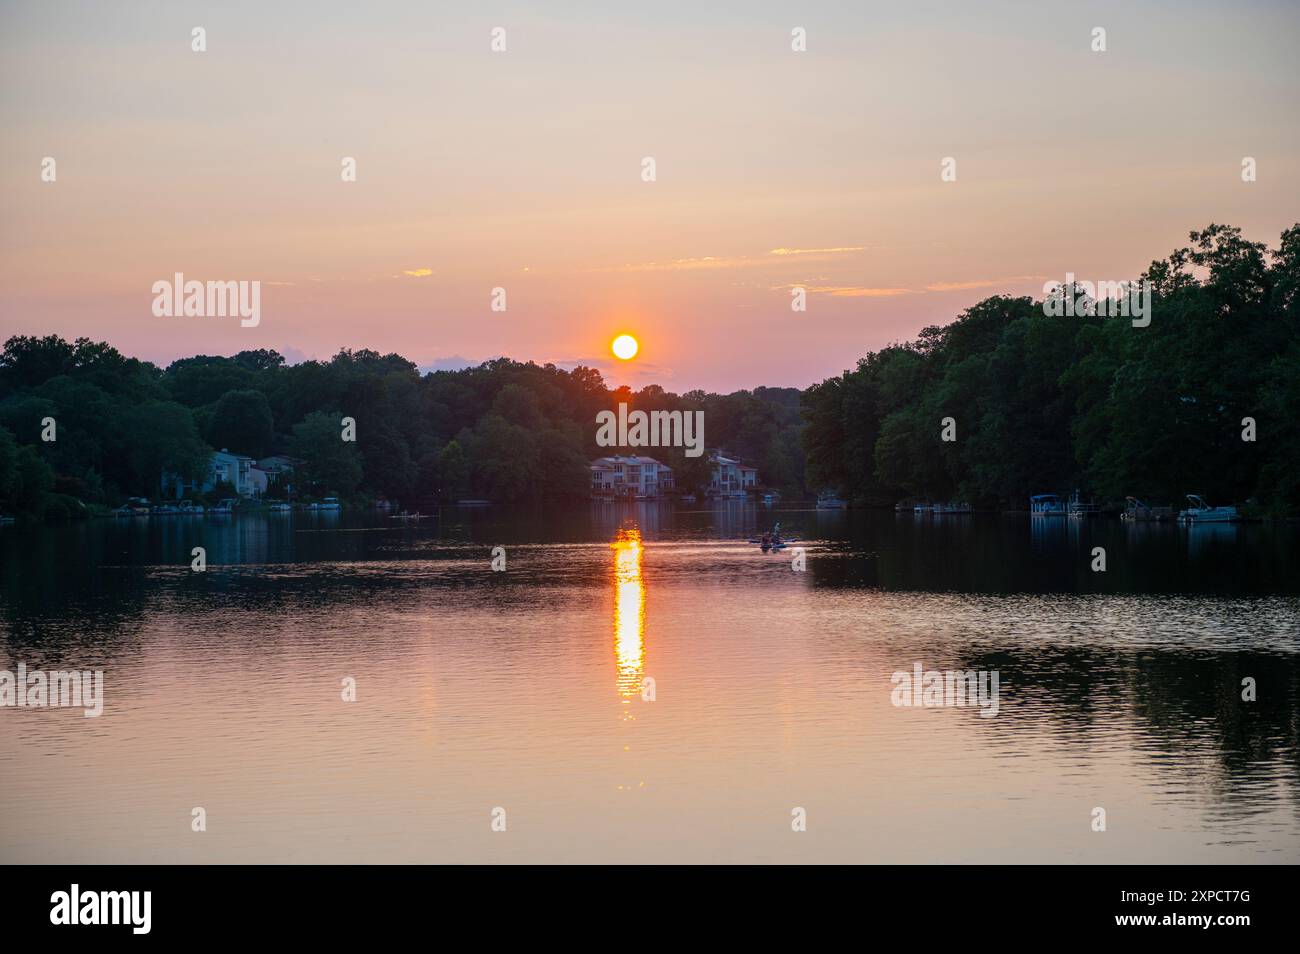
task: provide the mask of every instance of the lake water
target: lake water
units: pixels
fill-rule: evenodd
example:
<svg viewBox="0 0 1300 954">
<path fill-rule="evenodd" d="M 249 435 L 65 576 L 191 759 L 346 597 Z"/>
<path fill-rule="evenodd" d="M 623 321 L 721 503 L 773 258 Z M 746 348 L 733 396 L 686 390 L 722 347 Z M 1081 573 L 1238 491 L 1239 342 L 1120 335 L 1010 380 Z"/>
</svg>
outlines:
<svg viewBox="0 0 1300 954">
<path fill-rule="evenodd" d="M 417 527 L 370 514 L 152 518 L 0 530 L 0 668 L 104 670 L 104 715 L 93 719 L 72 708 L 0 708 L 0 862 L 1300 862 L 1300 526 L 1270 524 L 1192 528 L 1008 516 L 945 517 L 780 510 L 734 505 L 596 504 L 531 512 L 449 509 Z M 891 674 L 921 670 L 998 672 L 998 706 L 896 707 Z M 767 555 L 745 541 L 775 519 L 798 544 Z M 207 573 L 190 571 L 191 547 L 207 548 Z M 1093 547 L 1105 548 L 1106 572 L 1091 570 Z M 191 831 L 193 808 L 206 811 L 206 832 Z M 504 547 L 506 571 L 491 570 L 494 546 Z M 356 701 L 340 698 L 346 678 L 356 679 Z M 1242 701 L 1245 678 L 1255 680 L 1257 700 Z M 504 809 L 505 832 L 491 830 L 495 808 Z M 807 831 L 791 830 L 801 808 Z"/>
</svg>

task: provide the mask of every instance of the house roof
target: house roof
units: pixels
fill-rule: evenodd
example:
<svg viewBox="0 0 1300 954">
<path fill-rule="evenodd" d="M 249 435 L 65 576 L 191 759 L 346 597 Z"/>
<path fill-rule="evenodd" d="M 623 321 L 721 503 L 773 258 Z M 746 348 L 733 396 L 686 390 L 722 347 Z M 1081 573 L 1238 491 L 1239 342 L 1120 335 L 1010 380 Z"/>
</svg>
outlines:
<svg viewBox="0 0 1300 954">
<path fill-rule="evenodd" d="M 631 464 L 642 465 L 651 464 L 661 467 L 668 468 L 666 465 L 653 458 L 645 456 L 629 455 L 627 456 L 615 456 L 598 458 L 590 463 L 592 468 L 611 468 L 617 464 Z"/>
<path fill-rule="evenodd" d="M 739 460 L 717 455 L 711 459 L 711 463 L 727 466 L 734 466 L 738 469 L 743 470 L 751 470 L 755 471 L 758 469 L 744 464 Z"/>
</svg>

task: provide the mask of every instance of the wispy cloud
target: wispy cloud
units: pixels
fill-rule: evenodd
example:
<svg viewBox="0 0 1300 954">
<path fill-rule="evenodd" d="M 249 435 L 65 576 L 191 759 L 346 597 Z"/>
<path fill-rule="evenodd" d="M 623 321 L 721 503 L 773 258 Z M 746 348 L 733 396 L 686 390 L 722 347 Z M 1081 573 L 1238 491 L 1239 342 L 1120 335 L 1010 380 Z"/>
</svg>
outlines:
<svg viewBox="0 0 1300 954">
<path fill-rule="evenodd" d="M 820 254 L 835 254 L 862 251 L 867 250 L 863 245 L 853 247 L 837 247 L 805 249 L 801 248 L 777 248 L 769 251 L 768 255 L 785 256 Z"/>
<path fill-rule="evenodd" d="M 733 257 L 722 257 L 706 256 L 702 257 L 677 259 L 659 262 L 632 263 L 594 268 L 588 271 L 603 272 L 641 272 L 710 269 L 719 269 L 754 266 L 762 262 L 745 256 Z"/>
<path fill-rule="evenodd" d="M 1023 275 L 998 278 L 982 279 L 958 282 L 936 282 L 926 286 L 927 291 L 938 292 L 979 289 L 1027 282 L 1044 280 L 1044 276 L 1038 275 Z"/>
<path fill-rule="evenodd" d="M 824 286 L 807 288 L 810 293 L 827 295 L 833 297 L 891 297 L 913 293 L 911 289 L 892 287 L 881 288 L 848 286 Z"/>
<path fill-rule="evenodd" d="M 588 271 L 609 272 L 638 272 L 729 269 L 738 268 L 768 268 L 777 264 L 773 257 L 778 259 L 799 256 L 815 256 L 826 257 L 867 250 L 866 246 L 806 248 L 773 248 L 763 255 L 705 256 L 639 263 L 632 263 L 594 268 Z"/>
<path fill-rule="evenodd" d="M 420 278 L 431 276 L 434 271 L 430 268 L 423 267 L 410 270 L 405 270 L 401 273 L 405 276 Z"/>
<path fill-rule="evenodd" d="M 795 283 L 784 285 L 773 286 L 772 290 L 786 290 L 798 287 L 804 288 L 809 294 L 818 294 L 833 297 L 892 297 L 916 293 L 913 289 L 898 287 L 833 286 L 804 284 Z"/>
</svg>

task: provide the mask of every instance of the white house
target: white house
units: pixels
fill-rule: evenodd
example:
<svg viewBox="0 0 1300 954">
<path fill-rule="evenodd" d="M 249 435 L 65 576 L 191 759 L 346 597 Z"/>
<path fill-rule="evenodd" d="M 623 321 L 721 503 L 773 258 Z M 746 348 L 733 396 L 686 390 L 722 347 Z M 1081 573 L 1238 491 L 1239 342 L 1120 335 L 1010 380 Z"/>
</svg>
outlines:
<svg viewBox="0 0 1300 954">
<path fill-rule="evenodd" d="M 743 497 L 757 486 L 757 468 L 742 464 L 740 461 L 724 456 L 721 452 L 715 451 L 710 456 L 712 468 L 708 492 L 710 496 L 723 497 Z"/>
<path fill-rule="evenodd" d="M 251 478 L 256 496 L 265 495 L 270 482 L 278 478 L 285 478 L 282 491 L 292 492 L 293 488 L 290 478 L 296 467 L 300 466 L 303 461 L 284 455 L 272 455 L 258 460 L 251 469 Z"/>
<path fill-rule="evenodd" d="M 205 493 L 222 481 L 231 484 L 240 496 L 253 496 L 256 490 L 251 473 L 256 461 L 250 456 L 231 453 L 224 448 L 213 454 L 209 467 L 209 477 L 202 489 Z"/>
<path fill-rule="evenodd" d="M 191 494 L 206 493 L 222 482 L 232 485 L 240 496 L 258 496 L 265 485 L 259 488 L 253 474 L 254 459 L 246 455 L 234 454 L 223 448 L 220 452 L 214 452 L 200 481 L 185 481 L 172 472 L 164 472 L 161 481 L 162 494 L 164 498 L 181 499 Z"/>
<path fill-rule="evenodd" d="M 650 457 L 632 455 L 599 458 L 591 462 L 592 492 L 595 496 L 628 496 L 654 498 L 674 488 L 672 469 Z"/>
</svg>

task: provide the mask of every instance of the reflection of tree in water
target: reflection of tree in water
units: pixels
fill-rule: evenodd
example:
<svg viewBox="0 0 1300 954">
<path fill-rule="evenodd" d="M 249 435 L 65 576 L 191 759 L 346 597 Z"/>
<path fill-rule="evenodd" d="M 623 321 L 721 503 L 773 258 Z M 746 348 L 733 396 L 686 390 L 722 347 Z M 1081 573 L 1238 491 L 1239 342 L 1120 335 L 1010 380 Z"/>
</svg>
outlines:
<svg viewBox="0 0 1300 954">
<path fill-rule="evenodd" d="M 15 662 L 20 660 L 34 667 L 85 666 L 102 654 L 112 656 L 131 650 L 141 630 L 151 590 L 139 583 L 140 572 L 128 567 L 107 567 L 89 563 L 84 553 L 73 562 L 53 534 L 36 532 L 24 536 L 21 548 L 9 546 L 0 560 L 0 645 Z M 90 559 L 101 560 L 104 554 L 93 552 Z"/>
<path fill-rule="evenodd" d="M 1066 744 L 1095 749 L 1124 735 L 1127 747 L 1163 771 L 1172 768 L 1190 776 L 1236 812 L 1276 808 L 1273 791 L 1279 783 L 1290 785 L 1289 806 L 1300 815 L 1300 659 L 1292 654 L 1242 651 L 1105 651 L 1082 647 L 1059 648 L 1040 646 L 959 655 L 955 668 L 1001 671 L 1001 708 L 996 719 L 972 719 L 992 735 L 1011 729 L 1008 742 L 1013 745 L 1016 730 L 1034 731 L 1046 724 Z M 1242 679 L 1249 676 L 1256 680 L 1256 702 L 1242 701 Z M 934 647 L 934 658 L 951 653 L 953 647 Z"/>
<path fill-rule="evenodd" d="M 489 572 L 489 551 L 483 544 L 431 539 L 392 553 L 392 544 L 357 535 L 334 540 L 328 549 L 308 533 L 300 547 L 311 555 L 336 559 L 224 566 L 210 552 L 207 573 L 192 573 L 188 550 L 174 548 L 164 555 L 166 564 L 126 563 L 127 556 L 110 546 L 77 551 L 55 533 L 32 534 L 32 547 L 22 559 L 4 559 L 0 567 L 0 653 L 36 666 L 105 664 L 135 651 L 147 626 L 187 629 L 203 626 L 220 631 L 224 642 L 253 654 L 275 652 L 280 632 L 337 610 L 383 619 L 397 608 L 448 605 L 466 597 L 489 602 L 503 618 L 552 606 L 570 587 L 596 591 L 604 585 L 608 570 L 608 543 L 509 544 L 509 573 Z M 158 560 L 160 554 L 150 551 L 144 559 Z"/>
<path fill-rule="evenodd" d="M 108 660 L 130 652 L 137 646 L 144 621 L 143 600 L 131 606 L 116 599 L 95 599 L 70 610 L 66 608 L 55 617 L 24 613 L 22 607 L 11 605 L 6 597 L 6 605 L 0 608 L 3 629 L 0 633 L 0 653 L 7 653 L 14 663 L 25 662 L 31 668 L 45 668 L 101 666 Z"/>
<path fill-rule="evenodd" d="M 866 512 L 838 525 L 835 541 L 819 548 L 818 559 L 809 561 L 808 575 L 817 586 L 877 586 L 891 591 L 1204 593 L 1273 595 L 1300 593 L 1300 578 L 1292 569 L 1300 556 L 1300 538 L 1289 525 L 1209 525 L 1190 530 L 1169 524 L 1133 525 L 1112 519 L 1031 518 L 1027 515 L 948 517 Z M 1094 546 L 1104 547 L 1109 559 L 1105 575 L 1092 572 L 1090 565 Z"/>
</svg>

